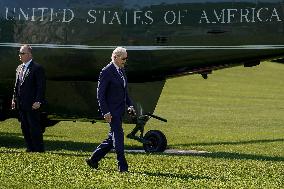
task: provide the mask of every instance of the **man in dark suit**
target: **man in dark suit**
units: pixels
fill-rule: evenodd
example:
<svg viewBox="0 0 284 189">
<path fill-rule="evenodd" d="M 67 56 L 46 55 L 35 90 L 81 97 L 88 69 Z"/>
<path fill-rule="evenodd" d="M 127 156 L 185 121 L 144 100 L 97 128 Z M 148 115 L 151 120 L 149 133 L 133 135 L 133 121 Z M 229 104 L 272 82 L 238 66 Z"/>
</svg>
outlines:
<svg viewBox="0 0 284 189">
<path fill-rule="evenodd" d="M 21 63 L 18 67 L 16 71 L 16 78 L 13 97 L 12 102 L 12 109 L 18 108 L 19 115 L 19 119 L 21 123 L 21 127 L 22 131 L 25 141 L 27 149 L 25 150 L 28 152 L 44 152 L 43 136 L 42 129 L 40 125 L 40 108 L 44 102 L 45 84 L 46 86 L 45 75 L 44 70 L 42 66 L 33 61 L 32 52 L 32 48 L 28 45 L 24 45 L 20 47 L 19 56 Z"/>
<path fill-rule="evenodd" d="M 124 135 L 122 125 L 122 117 L 126 109 L 126 105 L 128 108 L 128 112 L 135 113 L 132 103 L 128 95 L 127 86 L 127 79 L 125 73 L 123 69 L 127 58 L 127 54 L 126 49 L 121 47 L 117 47 L 112 54 L 112 61 L 105 67 L 102 70 L 99 77 L 97 92 L 97 97 L 99 104 L 100 109 L 105 120 L 110 126 L 110 131 L 108 134 L 108 138 L 103 141 L 95 150 L 89 159 L 86 159 L 87 164 L 92 168 L 98 169 L 98 163 L 113 147 L 115 150 L 117 155 L 118 167 L 119 172 L 128 172 L 128 165 L 125 157 L 124 150 Z"/>
</svg>

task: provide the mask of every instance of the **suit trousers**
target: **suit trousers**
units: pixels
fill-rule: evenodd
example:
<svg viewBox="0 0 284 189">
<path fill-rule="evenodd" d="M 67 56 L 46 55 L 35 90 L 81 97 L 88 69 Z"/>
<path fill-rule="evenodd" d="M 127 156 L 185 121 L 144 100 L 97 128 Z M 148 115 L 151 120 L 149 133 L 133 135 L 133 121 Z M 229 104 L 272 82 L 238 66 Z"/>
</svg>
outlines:
<svg viewBox="0 0 284 189">
<path fill-rule="evenodd" d="M 128 169 L 128 165 L 125 157 L 124 150 L 124 134 L 122 126 L 122 120 L 121 116 L 116 116 L 112 115 L 112 119 L 110 125 L 110 131 L 108 134 L 108 138 L 103 141 L 95 150 L 91 156 L 91 160 L 94 162 L 99 162 L 110 150 L 114 148 L 116 152 L 117 155 L 118 167 L 120 171 L 127 171 Z"/>
<path fill-rule="evenodd" d="M 43 138 L 42 129 L 40 125 L 40 112 L 36 110 L 28 111 L 19 110 L 19 114 L 21 123 L 21 127 L 22 131 L 25 141 L 27 147 L 27 151 L 36 152 L 43 152 L 44 150 Z"/>
</svg>

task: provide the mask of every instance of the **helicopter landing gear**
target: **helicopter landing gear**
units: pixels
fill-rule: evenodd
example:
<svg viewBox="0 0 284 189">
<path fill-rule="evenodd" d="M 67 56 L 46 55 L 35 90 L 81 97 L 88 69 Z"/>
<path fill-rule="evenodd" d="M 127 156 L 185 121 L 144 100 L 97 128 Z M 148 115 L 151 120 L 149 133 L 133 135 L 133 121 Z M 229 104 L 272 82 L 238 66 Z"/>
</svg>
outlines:
<svg viewBox="0 0 284 189">
<path fill-rule="evenodd" d="M 159 120 L 165 122 L 167 122 L 167 120 L 158 116 L 148 113 L 143 115 L 135 117 L 136 121 L 136 125 L 132 132 L 131 133 L 127 135 L 127 138 L 133 139 L 143 143 L 143 147 L 146 153 L 147 152 L 153 153 L 158 152 L 164 152 L 167 146 L 167 141 L 166 137 L 161 131 L 157 130 L 152 130 L 148 131 L 144 136 L 144 128 L 147 122 L 151 117 Z M 140 136 L 136 136 L 136 135 L 139 130 L 140 132 Z"/>
</svg>

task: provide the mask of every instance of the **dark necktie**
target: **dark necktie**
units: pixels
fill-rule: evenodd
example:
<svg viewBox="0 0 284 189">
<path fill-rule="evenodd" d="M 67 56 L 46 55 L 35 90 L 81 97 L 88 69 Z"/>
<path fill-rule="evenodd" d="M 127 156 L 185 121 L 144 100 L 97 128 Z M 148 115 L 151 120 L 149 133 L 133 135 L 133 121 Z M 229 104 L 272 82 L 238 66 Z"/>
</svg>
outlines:
<svg viewBox="0 0 284 189">
<path fill-rule="evenodd" d="M 125 80 L 121 67 L 120 69 L 119 67 L 118 71 L 120 76 L 123 80 L 124 84 L 124 88 L 125 87 L 125 83 L 126 85 Z"/>
<path fill-rule="evenodd" d="M 121 77 L 123 77 L 123 73 L 121 68 L 119 68 L 118 71 Z"/>
</svg>

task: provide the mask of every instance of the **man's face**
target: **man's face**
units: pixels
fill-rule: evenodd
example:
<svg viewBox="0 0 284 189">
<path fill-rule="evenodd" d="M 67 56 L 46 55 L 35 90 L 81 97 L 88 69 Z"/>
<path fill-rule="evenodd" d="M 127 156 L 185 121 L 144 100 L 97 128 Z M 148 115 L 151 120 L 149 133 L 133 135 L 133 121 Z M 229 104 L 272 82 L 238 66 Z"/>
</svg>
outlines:
<svg viewBox="0 0 284 189">
<path fill-rule="evenodd" d="M 128 53 L 124 53 L 120 56 L 116 56 L 116 64 L 119 68 L 123 68 L 124 67 L 127 60 L 128 59 L 127 54 Z"/>
<path fill-rule="evenodd" d="M 21 46 L 19 53 L 19 57 L 20 61 L 24 63 L 28 62 L 31 58 L 31 54 L 28 49 L 28 48 L 23 46 L 22 48 Z"/>
</svg>

